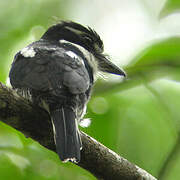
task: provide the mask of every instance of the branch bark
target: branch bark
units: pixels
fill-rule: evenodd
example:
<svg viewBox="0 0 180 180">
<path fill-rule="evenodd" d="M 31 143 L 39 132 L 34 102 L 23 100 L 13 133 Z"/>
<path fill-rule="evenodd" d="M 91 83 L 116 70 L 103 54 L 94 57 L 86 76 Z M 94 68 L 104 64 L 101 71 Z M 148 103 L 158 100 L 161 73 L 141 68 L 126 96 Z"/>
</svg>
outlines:
<svg viewBox="0 0 180 180">
<path fill-rule="evenodd" d="M 52 127 L 48 113 L 43 109 L 34 105 L 30 102 L 24 98 L 17 95 L 16 92 L 0 83 L 0 120 L 5 123 L 9 125 L 28 136 L 37 141 L 43 146 L 55 152 L 56 150 L 53 138 L 53 132 Z M 81 153 L 81 161 L 77 165 L 87 170 L 93 174 L 99 179 L 104 180 L 151 180 L 156 180 L 156 178 L 151 175 L 144 170 L 133 164 L 124 158 L 118 155 L 91 137 L 81 131 L 81 135 L 83 146 Z"/>
</svg>

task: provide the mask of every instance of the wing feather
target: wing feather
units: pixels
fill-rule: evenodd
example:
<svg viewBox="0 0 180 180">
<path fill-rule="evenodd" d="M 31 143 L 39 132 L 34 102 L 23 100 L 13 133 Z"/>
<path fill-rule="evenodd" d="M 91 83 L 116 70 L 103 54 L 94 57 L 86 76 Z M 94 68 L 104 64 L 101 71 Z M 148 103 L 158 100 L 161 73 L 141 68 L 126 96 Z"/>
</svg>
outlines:
<svg viewBox="0 0 180 180">
<path fill-rule="evenodd" d="M 72 94 L 77 94 L 84 93 L 89 87 L 90 82 L 89 81 L 89 75 L 81 57 L 78 56 L 74 57 L 69 56 L 64 49 L 56 47 L 48 53 L 48 47 L 44 53 L 43 48 L 39 45 L 40 46 L 35 48 L 36 52 L 35 56 L 31 57 L 24 57 L 20 52 L 16 55 L 10 71 L 10 80 L 13 87 L 18 88 L 28 88 L 41 91 L 55 90 L 56 92 L 61 89 L 64 88 L 68 89 Z M 32 45 L 35 46 L 35 44 Z"/>
</svg>

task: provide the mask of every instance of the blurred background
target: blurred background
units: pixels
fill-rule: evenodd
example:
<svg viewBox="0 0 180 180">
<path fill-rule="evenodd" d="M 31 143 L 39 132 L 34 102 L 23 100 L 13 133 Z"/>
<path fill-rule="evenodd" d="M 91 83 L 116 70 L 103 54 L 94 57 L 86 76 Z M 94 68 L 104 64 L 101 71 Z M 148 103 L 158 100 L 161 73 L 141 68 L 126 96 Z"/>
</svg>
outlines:
<svg viewBox="0 0 180 180">
<path fill-rule="evenodd" d="M 180 34 L 180 0 L 174 0 L 79 0 L 77 1 L 69 0 L 0 0 L 0 81 L 9 86 L 8 74 L 13 58 L 17 51 L 34 41 L 40 38 L 49 26 L 61 20 L 72 20 L 95 29 L 100 35 L 104 42 L 105 48 L 105 53 L 109 54 L 113 62 L 124 68 L 128 75 L 127 79 L 124 80 L 114 75 L 108 76 L 103 74 L 104 80 L 98 80 L 94 89 L 92 98 L 88 105 L 88 109 L 86 117 L 91 118 L 92 122 L 88 128 L 80 128 L 85 132 L 99 141 L 117 153 L 146 170 L 154 176 L 164 180 L 176 180 L 180 179 L 180 113 L 179 109 L 180 105 Z M 58 156 L 54 153 L 44 148 L 31 139 L 28 139 L 22 134 L 0 122 L 0 179 L 5 180 L 10 180 L 14 179 L 21 180 L 96 180 L 90 173 L 70 163 L 63 164 L 59 160 Z"/>
</svg>

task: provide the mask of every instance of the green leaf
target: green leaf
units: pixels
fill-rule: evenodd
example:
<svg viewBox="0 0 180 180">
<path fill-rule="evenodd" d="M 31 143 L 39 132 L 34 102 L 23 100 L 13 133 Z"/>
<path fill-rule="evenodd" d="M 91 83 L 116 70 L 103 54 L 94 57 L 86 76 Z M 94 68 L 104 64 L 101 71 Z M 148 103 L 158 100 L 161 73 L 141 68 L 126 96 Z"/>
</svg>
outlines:
<svg viewBox="0 0 180 180">
<path fill-rule="evenodd" d="M 160 18 L 162 18 L 172 13 L 174 13 L 180 11 L 180 1 L 178 0 L 167 0 L 167 1 L 164 6 L 160 13 Z"/>
<path fill-rule="evenodd" d="M 8 180 L 12 179 L 17 180 L 15 179 L 22 180 L 23 180 L 22 173 L 20 170 L 11 160 L 5 153 L 1 153 L 0 158 L 0 179 L 4 179 Z"/>
<path fill-rule="evenodd" d="M 55 16 L 63 18 L 66 10 L 64 0 L 61 1 L 57 0 L 46 0 L 34 1 L 36 0 L 28 1 L 24 1 L 20 0 L 14 1 L 6 0 L 8 1 L 0 1 L 1 12 L 0 13 L 0 25 L 1 29 L 0 36 L 0 74 L 0 81 L 5 83 L 8 75 L 9 68 L 14 56 L 21 48 L 34 41 L 34 30 L 42 32 L 41 30 L 46 27 L 54 21 L 52 17 Z M 36 27 L 40 27 L 39 29 Z"/>
<path fill-rule="evenodd" d="M 167 39 L 163 40 L 154 43 L 145 49 L 133 59 L 130 65 L 126 68 L 127 72 L 127 73 L 131 79 L 144 77 L 149 79 L 150 80 L 151 80 L 163 77 L 169 78 L 180 81 L 180 38 L 178 37 L 174 37 Z"/>
<path fill-rule="evenodd" d="M 173 82 L 165 85 L 161 82 L 159 80 L 157 84 L 152 83 L 154 88 L 158 88 L 159 95 L 162 95 L 162 100 L 147 90 L 146 87 L 141 86 L 125 91 L 113 93 L 100 94 L 96 97 L 92 96 L 91 100 L 88 105 L 88 111 L 87 116 L 92 118 L 91 126 L 83 130 L 96 139 L 117 153 L 145 169 L 152 174 L 157 176 L 160 168 L 164 162 L 165 158 L 174 144 L 176 135 L 176 129 L 174 125 L 174 120 L 178 119 L 179 115 L 179 111 L 178 109 L 180 101 L 174 100 L 179 98 L 180 96 L 177 89 L 173 86 Z M 171 108 L 168 112 L 169 106 Z"/>
</svg>

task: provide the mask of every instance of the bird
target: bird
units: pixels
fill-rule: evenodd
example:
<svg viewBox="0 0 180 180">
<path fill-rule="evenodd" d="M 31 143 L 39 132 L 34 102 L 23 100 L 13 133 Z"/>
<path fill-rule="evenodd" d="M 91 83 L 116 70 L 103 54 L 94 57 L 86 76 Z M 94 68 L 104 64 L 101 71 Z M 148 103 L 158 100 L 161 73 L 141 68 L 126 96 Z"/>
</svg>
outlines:
<svg viewBox="0 0 180 180">
<path fill-rule="evenodd" d="M 78 124 L 83 118 L 86 112 L 87 104 L 91 96 L 92 88 L 98 75 L 98 72 L 104 72 L 118 75 L 126 77 L 126 74 L 123 69 L 112 63 L 104 53 L 104 47 L 103 42 L 97 32 L 88 26 L 87 27 L 72 21 L 60 21 L 47 29 L 40 39 L 34 42 L 17 52 L 11 65 L 9 76 L 12 87 L 19 94 L 23 95 L 34 103 L 45 109 L 50 114 L 54 136 L 54 140 L 57 153 L 61 161 L 77 163 L 81 160 L 81 154 L 82 144 Z"/>
</svg>

